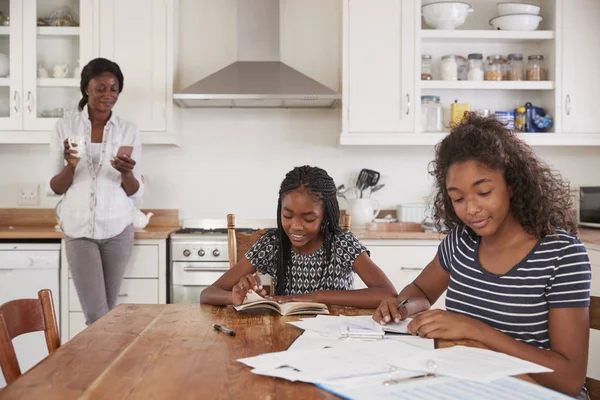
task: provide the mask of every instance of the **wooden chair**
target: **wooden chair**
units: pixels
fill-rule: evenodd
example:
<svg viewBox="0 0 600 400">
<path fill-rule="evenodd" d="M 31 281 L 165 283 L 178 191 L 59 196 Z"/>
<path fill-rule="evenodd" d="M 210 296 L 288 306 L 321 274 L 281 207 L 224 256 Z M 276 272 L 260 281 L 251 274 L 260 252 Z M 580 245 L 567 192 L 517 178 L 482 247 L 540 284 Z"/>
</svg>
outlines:
<svg viewBox="0 0 600 400">
<path fill-rule="evenodd" d="M 351 231 L 351 216 L 349 215 L 344 215 L 342 218 L 341 228 L 346 231 Z"/>
<path fill-rule="evenodd" d="M 600 330 L 600 297 L 596 296 L 591 296 L 591 302 L 589 310 L 590 312 L 590 328 L 596 330 Z M 587 377 L 586 379 L 586 383 L 589 393 L 591 400 L 600 400 L 600 380 L 595 379 Z"/>
<path fill-rule="evenodd" d="M 16 337 L 26 333 L 44 331 L 49 355 L 60 347 L 60 342 L 55 310 L 51 291 L 47 289 L 38 291 L 38 299 L 20 299 L 7 302 L 0 306 L 0 367 L 8 385 L 20 376 L 21 372 L 12 341 Z"/>
</svg>

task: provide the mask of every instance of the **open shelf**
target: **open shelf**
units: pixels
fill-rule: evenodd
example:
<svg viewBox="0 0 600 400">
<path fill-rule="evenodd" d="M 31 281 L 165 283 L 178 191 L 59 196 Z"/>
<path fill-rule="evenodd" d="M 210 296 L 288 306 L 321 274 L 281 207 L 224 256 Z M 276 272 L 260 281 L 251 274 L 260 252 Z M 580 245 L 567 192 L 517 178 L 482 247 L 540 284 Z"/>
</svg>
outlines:
<svg viewBox="0 0 600 400">
<path fill-rule="evenodd" d="M 80 87 L 80 80 L 76 78 L 37 78 L 37 85 L 40 87 Z"/>
<path fill-rule="evenodd" d="M 10 27 L 8 26 L 0 26 L 0 36 L 3 35 L 10 35 Z"/>
<path fill-rule="evenodd" d="M 47 27 L 37 27 L 37 34 L 41 36 L 78 36 L 80 33 L 80 27 L 61 27 L 49 26 Z"/>
<path fill-rule="evenodd" d="M 432 89 L 441 90 L 445 89 L 454 90 L 553 90 L 555 86 L 553 81 L 462 81 L 422 80 L 420 83 L 421 89 Z"/>
<path fill-rule="evenodd" d="M 6 87 L 10 86 L 10 77 L 0 77 L 0 87 Z"/>
<path fill-rule="evenodd" d="M 483 41 L 487 42 L 492 41 L 511 43 L 512 42 L 535 41 L 553 40 L 555 37 L 554 31 L 512 31 L 490 30 L 445 30 L 421 29 L 421 38 L 425 41 L 455 41 L 459 40 L 470 41 Z"/>
</svg>

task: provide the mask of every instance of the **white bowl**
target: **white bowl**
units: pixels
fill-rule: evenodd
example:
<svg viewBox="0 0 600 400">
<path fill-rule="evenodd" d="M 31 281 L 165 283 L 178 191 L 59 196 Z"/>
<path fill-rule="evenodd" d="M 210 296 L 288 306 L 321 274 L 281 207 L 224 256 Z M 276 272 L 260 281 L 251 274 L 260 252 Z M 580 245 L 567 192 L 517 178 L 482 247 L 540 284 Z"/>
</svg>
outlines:
<svg viewBox="0 0 600 400">
<path fill-rule="evenodd" d="M 464 24 L 469 13 L 473 11 L 470 4 L 463 2 L 434 2 L 422 6 L 422 14 L 427 25 L 436 29 L 452 30 Z"/>
<path fill-rule="evenodd" d="M 531 31 L 536 30 L 543 19 L 541 16 L 528 14 L 515 14 L 511 15 L 498 16 L 492 19 L 488 22 L 497 30 L 518 31 Z"/>
<path fill-rule="evenodd" d="M 516 14 L 524 14 L 539 15 L 541 8 L 540 6 L 532 4 L 511 2 L 501 2 L 497 3 L 497 7 L 498 15 L 500 16 Z"/>
</svg>

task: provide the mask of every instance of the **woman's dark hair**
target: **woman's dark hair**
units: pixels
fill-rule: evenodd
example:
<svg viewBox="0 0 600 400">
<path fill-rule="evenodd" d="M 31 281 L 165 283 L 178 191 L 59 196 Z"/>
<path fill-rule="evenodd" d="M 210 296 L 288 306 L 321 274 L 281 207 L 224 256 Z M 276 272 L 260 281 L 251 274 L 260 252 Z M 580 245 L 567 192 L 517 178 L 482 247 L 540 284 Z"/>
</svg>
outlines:
<svg viewBox="0 0 600 400">
<path fill-rule="evenodd" d="M 119 93 L 123 91 L 124 78 L 120 68 L 116 63 L 104 58 L 97 58 L 90 61 L 83 69 L 81 73 L 80 89 L 82 97 L 78 105 L 79 111 L 82 111 L 84 106 L 88 103 L 88 96 L 86 93 L 90 80 L 103 73 L 108 72 L 112 73 L 117 78 L 119 85 Z"/>
<path fill-rule="evenodd" d="M 508 129 L 499 121 L 493 117 L 482 117 L 472 112 L 466 113 L 461 123 L 452 127 L 451 133 L 436 146 L 436 155 L 430 166 L 430 173 L 435 179 L 436 192 L 434 200 L 434 220 L 437 228 L 446 232 L 463 223 L 456 214 L 446 188 L 446 179 L 449 168 L 456 163 L 467 161 L 477 161 L 494 170 L 502 171 L 507 185 L 511 189 L 510 211 L 514 217 L 528 233 L 540 239 L 547 235 L 555 233 L 557 229 L 564 229 L 576 234 L 577 226 L 575 216 L 572 212 L 572 200 L 568 182 L 564 181 L 559 173 L 554 171 L 536 156 L 532 149 L 513 132 Z"/>
<path fill-rule="evenodd" d="M 285 195 L 294 190 L 302 189 L 313 195 L 317 198 L 323 201 L 325 214 L 321 227 L 321 231 L 324 237 L 324 244 L 327 259 L 331 259 L 332 255 L 331 245 L 333 240 L 333 236 L 341 230 L 339 223 L 340 214 L 338 201 L 336 195 L 337 190 L 333 179 L 322 168 L 307 166 L 295 167 L 292 171 L 287 173 L 280 187 L 277 211 L 277 238 L 280 251 L 278 252 L 275 295 L 284 295 L 289 283 L 288 280 L 287 267 L 291 258 L 291 243 L 282 226 L 281 216 L 282 200 Z"/>
</svg>

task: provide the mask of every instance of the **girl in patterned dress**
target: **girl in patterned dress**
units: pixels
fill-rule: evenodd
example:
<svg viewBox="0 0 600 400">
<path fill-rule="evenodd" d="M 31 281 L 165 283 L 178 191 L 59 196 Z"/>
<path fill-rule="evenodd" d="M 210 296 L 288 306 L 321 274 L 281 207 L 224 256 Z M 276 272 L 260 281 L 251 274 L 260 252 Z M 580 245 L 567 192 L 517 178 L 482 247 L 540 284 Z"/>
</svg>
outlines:
<svg viewBox="0 0 600 400">
<path fill-rule="evenodd" d="M 548 367 L 555 372 L 531 375 L 538 383 L 569 395 L 587 398 L 583 385 L 585 380 L 588 355 L 591 267 L 585 247 L 576 235 L 576 223 L 568 184 L 536 156 L 532 149 L 494 118 L 484 118 L 471 113 L 437 146 L 433 170 L 437 192 L 434 204 L 436 224 L 448 234 L 439 246 L 437 256 L 428 264 L 420 275 L 397 296 L 383 301 L 373 318 L 382 324 L 414 315 L 408 326 L 410 331 L 423 337 L 441 339 L 470 339 L 480 342 L 488 348 Z M 427 310 L 446 290 L 446 310 Z M 409 299 L 407 306 L 397 311 L 398 302 Z"/>
<path fill-rule="evenodd" d="M 287 174 L 280 187 L 277 212 L 277 229 L 267 230 L 248 251 L 242 260 L 201 293 L 200 302 L 215 305 L 241 304 L 249 292 L 254 291 L 263 297 L 267 294 L 257 273 L 268 274 L 273 278 L 275 300 L 282 302 L 293 301 L 304 301 L 367 308 L 376 308 L 384 298 L 395 295 L 396 290 L 387 277 L 371 260 L 368 251 L 353 234 L 342 230 L 339 224 L 340 214 L 334 181 L 322 168 L 303 166 L 295 168 Z M 355 271 L 368 287 L 364 289 L 353 290 L 353 275 Z"/>
</svg>

